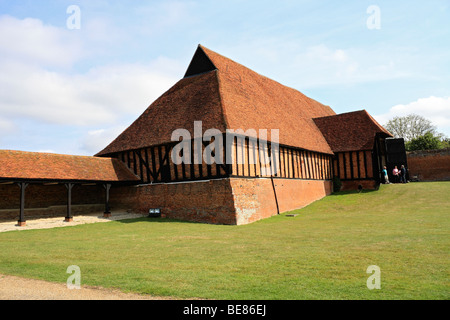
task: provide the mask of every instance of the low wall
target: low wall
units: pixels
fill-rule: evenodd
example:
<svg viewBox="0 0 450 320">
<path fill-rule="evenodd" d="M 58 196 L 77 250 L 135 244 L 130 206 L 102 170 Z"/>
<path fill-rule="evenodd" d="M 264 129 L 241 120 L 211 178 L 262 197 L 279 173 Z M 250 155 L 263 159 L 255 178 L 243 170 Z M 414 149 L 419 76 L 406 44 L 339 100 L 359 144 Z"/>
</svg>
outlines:
<svg viewBox="0 0 450 320">
<path fill-rule="evenodd" d="M 111 209 L 123 209 L 143 213 L 148 213 L 149 208 L 161 208 L 164 215 L 169 218 L 191 221 L 202 222 L 216 224 L 228 224 L 232 225 L 236 224 L 236 219 L 231 187 L 228 179 L 218 179 L 216 180 L 143 185 L 139 186 L 129 187 L 111 188 Z"/>
<path fill-rule="evenodd" d="M 245 224 L 249 223 L 272 216 L 277 215 L 278 211 L 281 213 L 301 208 L 332 193 L 332 182 L 328 180 L 275 179 L 266 178 L 252 179 L 232 178 L 230 181 L 232 187 L 235 204 L 237 220 L 237 224 Z"/>
<path fill-rule="evenodd" d="M 433 150 L 417 151 L 407 152 L 407 159 L 409 175 L 410 179 L 414 181 L 414 177 L 417 177 L 419 181 L 446 181 L 450 180 L 450 149 L 444 149 L 440 150 Z"/>
<path fill-rule="evenodd" d="M 373 179 L 368 179 L 366 180 L 347 180 L 341 181 L 342 183 L 341 191 L 353 190 L 357 190 L 360 185 L 363 189 L 368 190 L 376 189 L 377 185 L 377 182 Z"/>
<path fill-rule="evenodd" d="M 111 189 L 111 208 L 116 209 L 131 210 L 137 212 L 146 213 L 151 208 L 161 208 L 164 215 L 169 218 L 207 223 L 237 225 L 245 224 L 269 217 L 277 214 L 277 203 L 275 199 L 275 193 L 280 212 L 290 211 L 307 205 L 331 193 L 332 189 L 332 181 L 289 179 L 274 179 L 272 184 L 271 178 L 232 178 L 184 183 L 158 184 L 115 188 Z"/>
</svg>

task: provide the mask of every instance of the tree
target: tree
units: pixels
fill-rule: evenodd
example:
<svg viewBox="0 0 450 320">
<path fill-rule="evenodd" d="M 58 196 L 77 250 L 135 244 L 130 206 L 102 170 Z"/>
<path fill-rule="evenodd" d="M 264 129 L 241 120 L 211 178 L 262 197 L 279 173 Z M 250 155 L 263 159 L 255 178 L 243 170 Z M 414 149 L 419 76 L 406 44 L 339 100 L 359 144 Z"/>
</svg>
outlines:
<svg viewBox="0 0 450 320">
<path fill-rule="evenodd" d="M 396 138 L 403 138 L 407 142 L 408 142 L 423 136 L 428 133 L 432 134 L 434 136 L 441 136 L 437 132 L 435 127 L 430 120 L 428 120 L 421 116 L 415 114 L 411 114 L 403 117 L 395 117 L 389 121 L 383 126 Z"/>
<path fill-rule="evenodd" d="M 417 138 L 415 138 L 405 144 L 405 146 L 408 151 L 421 150 L 428 150 L 439 149 L 443 147 L 442 144 L 440 137 L 436 136 L 429 132 L 426 133 L 426 134 Z"/>
<path fill-rule="evenodd" d="M 443 149 L 448 148 L 450 148 L 450 138 L 446 137 L 442 139 L 441 142 L 442 146 L 441 146 Z"/>
</svg>

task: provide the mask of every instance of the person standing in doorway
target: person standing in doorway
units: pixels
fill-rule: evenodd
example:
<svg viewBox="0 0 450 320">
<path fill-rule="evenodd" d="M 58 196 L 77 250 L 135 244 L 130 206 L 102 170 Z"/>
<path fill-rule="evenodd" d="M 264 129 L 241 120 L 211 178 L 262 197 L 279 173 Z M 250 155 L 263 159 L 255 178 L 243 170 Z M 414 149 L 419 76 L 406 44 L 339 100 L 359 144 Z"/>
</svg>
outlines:
<svg viewBox="0 0 450 320">
<path fill-rule="evenodd" d="M 385 165 L 382 172 L 384 177 L 385 183 L 385 184 L 389 184 L 390 183 L 389 180 L 388 174 L 386 166 Z"/>
<path fill-rule="evenodd" d="M 406 183 L 406 167 L 405 169 L 404 165 L 402 165 L 400 171 L 400 177 L 401 183 Z"/>
<path fill-rule="evenodd" d="M 393 175 L 394 183 L 398 183 L 399 181 L 399 171 L 397 167 L 398 166 L 395 166 L 392 173 Z"/>
</svg>

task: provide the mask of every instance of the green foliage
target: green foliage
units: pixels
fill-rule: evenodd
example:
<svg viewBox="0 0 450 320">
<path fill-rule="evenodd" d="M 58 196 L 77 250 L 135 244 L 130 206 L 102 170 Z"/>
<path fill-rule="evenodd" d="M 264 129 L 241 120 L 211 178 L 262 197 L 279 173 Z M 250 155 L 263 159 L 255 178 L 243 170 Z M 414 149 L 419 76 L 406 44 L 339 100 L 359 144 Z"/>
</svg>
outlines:
<svg viewBox="0 0 450 320">
<path fill-rule="evenodd" d="M 443 149 L 450 148 L 450 139 L 446 137 L 442 139 L 441 142 L 441 146 Z"/>
<path fill-rule="evenodd" d="M 427 150 L 440 149 L 446 146 L 442 143 L 441 139 L 437 136 L 433 135 L 433 134 L 429 132 L 424 135 L 411 140 L 411 141 L 407 142 L 405 145 L 406 150 L 410 151 L 419 150 Z"/>
</svg>

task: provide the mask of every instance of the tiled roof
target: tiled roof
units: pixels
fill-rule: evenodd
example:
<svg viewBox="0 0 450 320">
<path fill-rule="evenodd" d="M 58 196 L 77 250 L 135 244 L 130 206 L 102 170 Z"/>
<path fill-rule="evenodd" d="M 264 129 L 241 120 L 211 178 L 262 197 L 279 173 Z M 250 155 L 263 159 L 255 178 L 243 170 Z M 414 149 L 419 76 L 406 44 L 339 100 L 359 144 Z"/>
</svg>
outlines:
<svg viewBox="0 0 450 320">
<path fill-rule="evenodd" d="M 139 180 L 125 165 L 116 159 L 81 156 L 64 155 L 47 153 L 29 152 L 5 150 L 0 150 L 0 180 L 15 179 L 69 181 L 113 182 L 130 182 Z"/>
<path fill-rule="evenodd" d="M 189 67 L 185 78 L 181 80 L 159 98 L 128 128 L 108 146 L 96 155 L 105 156 L 122 151 L 136 149 L 170 142 L 173 130 L 180 128 L 189 130 L 192 135 L 194 121 L 203 121 L 203 130 L 214 128 L 223 132 L 227 129 L 253 129 L 257 131 L 261 129 L 279 129 L 279 142 L 282 144 L 314 151 L 332 154 L 331 150 L 312 118 L 332 115 L 336 114 L 331 108 L 320 103 L 291 88 L 284 86 L 206 48 L 200 45 Z"/>
<path fill-rule="evenodd" d="M 257 73 L 244 66 L 201 46 L 203 50 L 220 72 L 218 72 L 223 111 L 228 129 L 279 129 L 279 135 L 280 143 L 286 145 L 324 153 L 333 153 L 312 119 L 316 117 L 335 115 L 334 111 L 328 106 L 322 104 L 306 96 L 297 90 L 290 88 Z"/>
<path fill-rule="evenodd" d="M 366 110 L 362 110 L 331 116 L 317 118 L 313 119 L 325 137 L 333 152 L 340 152 L 362 150 L 369 150 L 373 149 L 375 135 L 378 133 L 386 135 L 384 136 L 392 137 L 392 135 L 377 122 L 373 117 L 368 114 Z"/>
</svg>

